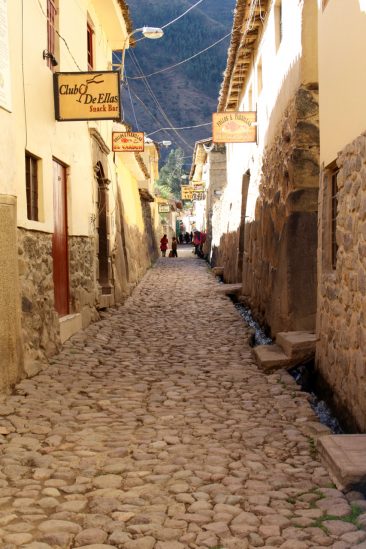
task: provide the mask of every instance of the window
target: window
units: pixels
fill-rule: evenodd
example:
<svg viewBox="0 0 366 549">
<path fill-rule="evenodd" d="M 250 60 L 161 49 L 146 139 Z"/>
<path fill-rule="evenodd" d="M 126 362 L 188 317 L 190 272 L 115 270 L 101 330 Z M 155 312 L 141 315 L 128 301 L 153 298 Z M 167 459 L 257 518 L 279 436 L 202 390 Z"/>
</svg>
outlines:
<svg viewBox="0 0 366 549">
<path fill-rule="evenodd" d="M 339 168 L 334 168 L 330 174 L 330 180 L 331 202 L 331 263 L 332 269 L 336 269 L 338 247 L 336 239 L 337 217 L 337 209 L 338 205 L 337 190 L 338 192 L 337 183 L 337 177 L 339 172 Z"/>
<path fill-rule="evenodd" d="M 261 93 L 263 86 L 262 66 L 262 61 L 261 59 L 258 63 L 257 68 L 257 92 L 258 98 Z"/>
<path fill-rule="evenodd" d="M 57 57 L 56 44 L 56 39 L 57 11 L 56 0 L 47 0 L 47 51 L 55 57 Z M 47 64 L 50 69 L 55 70 L 51 58 L 47 58 Z"/>
<path fill-rule="evenodd" d="M 30 220 L 39 221 L 38 212 L 38 159 L 32 155 L 27 152 L 25 156 L 26 174 L 26 189 L 27 211 L 27 218 Z"/>
<path fill-rule="evenodd" d="M 94 68 L 94 50 L 93 46 L 94 40 L 94 31 L 92 25 L 88 21 L 87 26 L 87 54 L 88 70 L 93 70 Z"/>
<path fill-rule="evenodd" d="M 278 50 L 282 40 L 282 22 L 283 24 L 282 17 L 282 0 L 277 0 L 274 9 L 275 32 L 275 41 L 276 51 Z"/>
</svg>

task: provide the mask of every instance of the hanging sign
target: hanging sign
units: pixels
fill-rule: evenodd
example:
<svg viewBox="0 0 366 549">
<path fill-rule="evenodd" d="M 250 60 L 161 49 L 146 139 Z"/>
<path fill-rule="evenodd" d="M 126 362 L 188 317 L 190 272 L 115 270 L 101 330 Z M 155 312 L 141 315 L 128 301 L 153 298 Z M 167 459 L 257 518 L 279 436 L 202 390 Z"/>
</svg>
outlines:
<svg viewBox="0 0 366 549">
<path fill-rule="evenodd" d="M 55 107 L 56 120 L 63 121 L 98 120 L 120 120 L 121 116 L 120 99 L 120 71 L 113 71 L 99 72 L 96 71 L 92 72 L 86 72 L 54 73 L 54 85 Z"/>
<path fill-rule="evenodd" d="M 194 193 L 204 192 L 205 188 L 205 185 L 203 183 L 199 182 L 197 183 L 193 183 Z"/>
<path fill-rule="evenodd" d="M 233 112 L 213 113 L 213 142 L 218 143 L 250 143 L 257 141 L 256 111 L 249 111 L 247 112 Z"/>
<path fill-rule="evenodd" d="M 0 106 L 10 112 L 11 112 L 11 97 L 10 74 L 10 60 L 9 55 L 8 32 L 8 13 L 7 0 L 0 0 Z"/>
<path fill-rule="evenodd" d="M 158 205 L 158 212 L 161 213 L 169 213 L 170 211 L 170 205 L 168 204 L 164 204 L 162 203 Z"/>
<path fill-rule="evenodd" d="M 112 132 L 112 152 L 144 152 L 144 132 Z"/>
<path fill-rule="evenodd" d="M 195 191 L 192 196 L 192 200 L 196 200 L 200 201 L 201 200 L 205 200 L 206 196 L 206 193 L 201 191 L 197 192 Z"/>
<path fill-rule="evenodd" d="M 181 199 L 184 200 L 192 200 L 192 198 L 194 190 L 193 186 L 187 185 L 182 185 L 181 188 Z"/>
</svg>

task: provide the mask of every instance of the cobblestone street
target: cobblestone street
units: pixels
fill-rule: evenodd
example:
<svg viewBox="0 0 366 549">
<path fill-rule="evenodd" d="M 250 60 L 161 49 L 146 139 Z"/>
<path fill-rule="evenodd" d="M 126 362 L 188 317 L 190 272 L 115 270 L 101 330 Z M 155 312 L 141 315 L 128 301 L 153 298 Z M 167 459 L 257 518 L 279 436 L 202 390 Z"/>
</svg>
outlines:
<svg viewBox="0 0 366 549">
<path fill-rule="evenodd" d="M 204 261 L 193 259 L 189 249 L 186 257 L 159 259 L 123 306 L 103 313 L 102 320 L 70 339 L 45 371 L 18 384 L 12 396 L 3 397 L 0 406 L 0 537 L 2 549 L 20 547 L 36 549 L 80 547 L 95 549 L 114 547 L 126 549 L 181 549 L 188 548 L 243 549 L 254 547 L 279 547 L 286 549 L 366 547 L 366 532 L 355 524 L 355 502 L 361 498 L 356 492 L 346 497 L 335 489 L 316 456 L 316 435 L 328 430 L 319 423 L 306 398 L 289 375 L 282 371 L 266 377 L 255 365 L 248 342 L 248 330 L 228 297 L 217 293 L 218 284 Z M 366 504 L 358 501 L 358 519 L 366 528 Z"/>
</svg>

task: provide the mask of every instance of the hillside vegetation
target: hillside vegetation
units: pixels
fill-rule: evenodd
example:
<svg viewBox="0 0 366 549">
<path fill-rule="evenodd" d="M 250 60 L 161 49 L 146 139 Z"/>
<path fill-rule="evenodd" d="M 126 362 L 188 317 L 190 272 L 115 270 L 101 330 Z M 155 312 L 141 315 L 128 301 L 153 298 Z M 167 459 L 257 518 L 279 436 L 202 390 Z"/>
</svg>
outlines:
<svg viewBox="0 0 366 549">
<path fill-rule="evenodd" d="M 196 58 L 176 68 L 148 78 L 148 83 L 169 120 L 163 116 L 143 80 L 134 80 L 140 73 L 136 61 L 144 74 L 149 74 L 181 61 L 209 46 L 231 31 L 233 12 L 236 0 L 206 0 L 177 22 L 167 27 L 163 38 L 155 41 L 145 39 L 137 42 L 132 54 L 128 51 L 126 57 L 126 72 L 138 125 L 148 133 L 171 124 L 176 127 L 199 124 L 211 121 L 211 113 L 215 111 L 223 72 L 225 67 L 230 37 Z M 163 26 L 181 14 L 193 4 L 192 0 L 128 0 L 134 27 L 151 26 Z M 179 132 L 184 141 L 173 132 L 161 132 L 154 134 L 153 139 L 157 141 L 168 139 L 174 142 L 173 146 L 182 146 L 186 156 L 190 156 L 195 140 L 211 136 L 211 126 Z M 129 94 L 126 88 L 123 98 L 126 118 L 137 130 Z M 137 33 L 136 38 L 141 38 Z"/>
</svg>

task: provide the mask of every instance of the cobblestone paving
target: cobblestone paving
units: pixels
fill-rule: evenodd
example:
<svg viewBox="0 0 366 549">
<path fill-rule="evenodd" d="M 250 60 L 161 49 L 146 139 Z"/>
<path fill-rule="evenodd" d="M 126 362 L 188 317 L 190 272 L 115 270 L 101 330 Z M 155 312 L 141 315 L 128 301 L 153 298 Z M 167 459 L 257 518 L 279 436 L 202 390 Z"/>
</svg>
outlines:
<svg viewBox="0 0 366 549">
<path fill-rule="evenodd" d="M 366 547 L 366 505 L 355 492 L 347 497 L 335 489 L 316 456 L 314 438 L 325 429 L 316 420 L 305 396 L 285 372 L 265 376 L 254 364 L 247 341 L 248 331 L 229 299 L 214 292 L 218 285 L 202 260 L 184 259 L 160 259 L 122 308 L 108 311 L 103 320 L 71 339 L 46 371 L 20 383 L 11 397 L 3 398 L 0 404 L 0 537 L 2 549 L 64 547 L 146 549 L 223 548 L 281 547 L 285 549 Z"/>
</svg>

